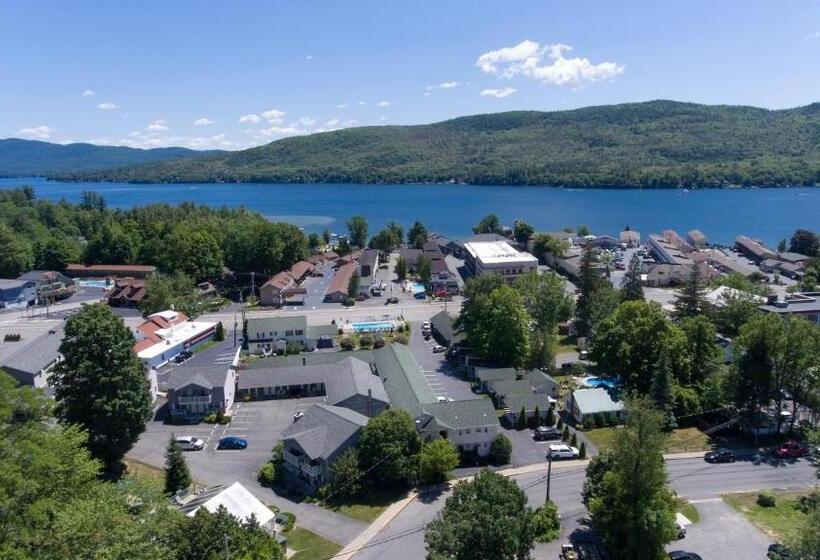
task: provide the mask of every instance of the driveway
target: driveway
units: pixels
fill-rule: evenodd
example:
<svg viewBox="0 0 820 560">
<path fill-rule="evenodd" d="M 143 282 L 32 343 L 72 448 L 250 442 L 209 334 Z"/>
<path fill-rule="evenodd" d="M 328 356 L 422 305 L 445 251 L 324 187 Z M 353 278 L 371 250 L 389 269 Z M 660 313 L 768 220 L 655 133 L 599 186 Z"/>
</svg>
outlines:
<svg viewBox="0 0 820 560">
<path fill-rule="evenodd" d="M 432 348 L 437 344 L 432 337 L 426 342 L 421 332 L 421 322 L 410 322 L 412 333 L 409 343 L 410 349 L 422 370 L 429 385 L 435 395 L 458 400 L 466 400 L 478 398 L 472 391 L 470 383 L 463 380 L 452 365 L 445 358 L 445 353 L 433 353 Z M 437 313 L 439 309 L 431 309 L 431 315 Z"/>
</svg>

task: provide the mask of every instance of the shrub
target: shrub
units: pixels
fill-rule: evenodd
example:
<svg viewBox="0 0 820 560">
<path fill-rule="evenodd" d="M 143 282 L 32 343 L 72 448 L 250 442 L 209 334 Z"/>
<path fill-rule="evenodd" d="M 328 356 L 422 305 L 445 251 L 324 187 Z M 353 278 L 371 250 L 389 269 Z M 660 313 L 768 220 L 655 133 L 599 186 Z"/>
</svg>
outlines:
<svg viewBox="0 0 820 560">
<path fill-rule="evenodd" d="M 579 459 L 582 459 L 580 460 L 586 459 L 587 455 L 587 451 L 586 447 L 585 442 L 582 442 L 579 451 Z"/>
<path fill-rule="evenodd" d="M 272 487 L 276 481 L 276 469 L 274 463 L 269 461 L 264 464 L 260 469 L 257 474 L 257 481 L 263 486 L 268 487 Z"/>
<path fill-rule="evenodd" d="M 394 342 L 396 343 L 403 344 L 407 345 L 408 341 L 406 336 L 402 334 L 396 334 L 394 337 Z"/>
<path fill-rule="evenodd" d="M 767 492 L 763 492 L 758 494 L 757 500 L 757 504 L 762 507 L 768 508 L 776 506 L 776 497 L 771 493 Z"/>
<path fill-rule="evenodd" d="M 246 392 L 241 395 L 241 401 L 244 402 L 250 402 L 252 399 L 251 394 Z"/>
<path fill-rule="evenodd" d="M 554 408 L 550 407 L 547 411 L 546 417 L 544 423 L 547 426 L 553 426 L 555 423 L 555 415 Z"/>
<path fill-rule="evenodd" d="M 533 511 L 531 519 L 532 523 L 532 527 L 535 534 L 535 540 L 538 542 L 549 542 L 558 538 L 560 534 L 560 519 L 556 504 L 550 501 Z"/>
<path fill-rule="evenodd" d="M 594 422 L 595 428 L 602 428 L 605 426 L 604 417 L 600 413 L 596 413 L 594 416 Z"/>
<path fill-rule="evenodd" d="M 562 420 L 559 416 L 556 426 L 556 427 L 559 431 L 560 430 L 562 429 L 564 425 Z"/>
<path fill-rule="evenodd" d="M 618 419 L 616 415 L 614 414 L 608 414 L 606 418 L 606 422 L 607 426 L 612 427 L 614 427 L 618 425 Z"/>
<path fill-rule="evenodd" d="M 592 429 L 594 425 L 593 419 L 588 416 L 586 417 L 585 417 L 582 423 L 583 429 L 588 430 Z"/>
<path fill-rule="evenodd" d="M 355 305 L 355 299 L 351 297 L 348 297 L 343 301 L 343 305 L 347 307 L 351 307 Z"/>
<path fill-rule="evenodd" d="M 350 351 L 354 349 L 354 345 L 352 340 L 350 336 L 345 335 L 340 339 L 339 344 L 343 351 Z"/>
<path fill-rule="evenodd" d="M 364 348 L 368 348 L 372 347 L 374 343 L 374 339 L 373 334 L 365 333 L 360 336 L 359 341 L 360 347 Z"/>
<path fill-rule="evenodd" d="M 285 353 L 288 355 L 299 354 L 302 350 L 302 345 L 298 342 L 287 342 Z"/>
<path fill-rule="evenodd" d="M 17 333 L 9 333 L 4 335 L 4 342 L 18 342 L 22 340 L 22 338 L 21 334 Z"/>
<path fill-rule="evenodd" d="M 507 464 L 510 460 L 512 450 L 512 446 L 508 438 L 502 434 L 498 434 L 493 440 L 488 455 L 488 459 L 490 463 L 497 466 Z"/>
<path fill-rule="evenodd" d="M 562 435 L 562 440 L 566 442 L 570 439 L 570 435 L 568 426 L 564 426 L 564 427 Z"/>
<path fill-rule="evenodd" d="M 294 513 L 284 511 L 286 512 L 281 512 L 276 516 L 280 521 L 284 521 L 284 531 L 286 532 L 291 531 L 295 525 L 296 517 Z"/>
<path fill-rule="evenodd" d="M 374 337 L 374 341 L 373 344 L 374 348 L 380 348 L 384 346 L 385 345 L 385 341 L 383 336 L 378 334 Z"/>
<path fill-rule="evenodd" d="M 571 437 L 570 444 L 573 447 L 577 447 L 578 443 L 577 437 L 576 433 L 573 433 Z"/>
</svg>

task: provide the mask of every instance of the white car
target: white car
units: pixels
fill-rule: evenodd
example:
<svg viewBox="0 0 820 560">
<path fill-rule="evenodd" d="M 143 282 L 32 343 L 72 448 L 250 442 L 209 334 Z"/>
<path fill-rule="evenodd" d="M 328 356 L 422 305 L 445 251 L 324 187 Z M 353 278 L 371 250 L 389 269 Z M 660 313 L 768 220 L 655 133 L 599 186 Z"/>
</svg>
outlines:
<svg viewBox="0 0 820 560">
<path fill-rule="evenodd" d="M 442 396 L 438 396 L 437 398 L 437 402 L 441 403 L 445 402 L 449 402 L 448 401 L 447 397 Z"/>
<path fill-rule="evenodd" d="M 442 353 L 446 351 L 446 348 L 442 346 L 438 345 L 436 345 L 432 347 L 432 353 Z"/>
<path fill-rule="evenodd" d="M 184 451 L 199 451 L 205 448 L 206 442 L 199 438 L 191 436 L 181 436 L 176 438 L 175 439 L 175 445 Z"/>
<path fill-rule="evenodd" d="M 579 451 L 577 448 L 564 444 L 549 444 L 548 456 L 554 459 L 577 459 L 579 456 Z"/>
</svg>

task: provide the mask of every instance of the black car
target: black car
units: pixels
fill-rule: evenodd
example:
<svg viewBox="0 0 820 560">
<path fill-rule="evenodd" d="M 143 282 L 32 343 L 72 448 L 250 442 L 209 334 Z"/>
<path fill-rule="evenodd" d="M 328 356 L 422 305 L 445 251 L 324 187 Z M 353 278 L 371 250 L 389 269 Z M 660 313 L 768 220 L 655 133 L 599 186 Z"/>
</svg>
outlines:
<svg viewBox="0 0 820 560">
<path fill-rule="evenodd" d="M 772 544 L 768 547 L 767 558 L 770 560 L 789 560 L 793 557 L 790 549 L 785 546 L 781 544 Z"/>
<path fill-rule="evenodd" d="M 735 462 L 736 458 L 734 452 L 728 449 L 721 449 L 723 448 L 708 452 L 704 455 L 704 459 L 708 462 L 713 463 L 730 463 Z"/>
<path fill-rule="evenodd" d="M 175 364 L 176 363 L 182 363 L 187 360 L 191 358 L 194 354 L 191 352 L 186 350 L 177 355 L 174 359 Z"/>
<path fill-rule="evenodd" d="M 669 552 L 669 556 L 670 560 L 702 560 L 702 557 L 695 553 L 681 550 L 676 551 Z"/>
<path fill-rule="evenodd" d="M 540 441 L 553 440 L 557 440 L 562 438 L 562 433 L 554 427 L 540 426 L 534 430 L 534 439 Z"/>
</svg>

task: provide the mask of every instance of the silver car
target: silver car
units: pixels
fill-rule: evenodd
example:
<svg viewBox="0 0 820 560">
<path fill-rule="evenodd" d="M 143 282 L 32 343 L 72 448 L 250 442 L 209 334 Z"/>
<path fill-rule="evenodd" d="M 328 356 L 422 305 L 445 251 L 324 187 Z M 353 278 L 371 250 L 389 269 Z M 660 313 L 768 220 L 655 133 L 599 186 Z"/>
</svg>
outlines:
<svg viewBox="0 0 820 560">
<path fill-rule="evenodd" d="M 191 436 L 182 436 L 175 438 L 175 445 L 184 451 L 199 451 L 204 449 L 206 445 L 205 441 L 199 438 Z"/>
</svg>

